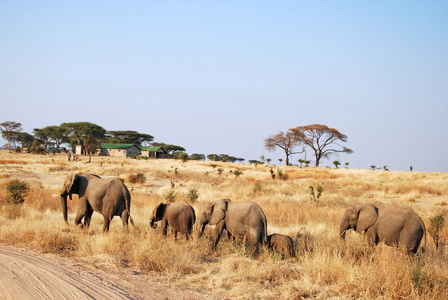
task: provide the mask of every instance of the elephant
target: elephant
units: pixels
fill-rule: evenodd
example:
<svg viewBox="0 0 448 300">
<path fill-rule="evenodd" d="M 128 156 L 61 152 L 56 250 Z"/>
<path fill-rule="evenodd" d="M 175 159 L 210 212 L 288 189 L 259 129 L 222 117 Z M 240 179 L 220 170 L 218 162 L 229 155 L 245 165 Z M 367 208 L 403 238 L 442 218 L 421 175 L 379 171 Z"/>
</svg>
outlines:
<svg viewBox="0 0 448 300">
<path fill-rule="evenodd" d="M 295 256 L 294 251 L 294 245 L 292 240 L 290 236 L 282 234 L 275 233 L 268 236 L 267 239 L 269 249 L 274 250 L 276 250 L 284 254 L 286 258 L 291 258 Z"/>
<path fill-rule="evenodd" d="M 355 207 L 351 207 L 347 208 L 340 224 L 340 235 L 342 239 L 345 239 L 346 230 L 353 229 L 359 233 L 365 231 L 365 235 L 370 245 L 376 245 L 380 242 L 384 241 L 386 245 L 398 247 L 408 253 L 416 253 L 424 235 L 426 245 L 426 229 L 423 221 L 416 213 L 411 210 L 403 208 L 387 207 L 378 207 L 372 204 L 362 204 Z"/>
<path fill-rule="evenodd" d="M 67 218 L 67 195 L 72 201 L 72 194 L 77 194 L 79 198 L 78 210 L 75 219 L 75 225 L 83 227 L 81 221 L 84 217 L 84 226 L 89 227 L 92 214 L 95 211 L 103 215 L 104 219 L 103 231 L 107 232 L 109 230 L 110 222 L 114 216 L 121 216 L 123 227 L 128 228 L 128 219 L 134 225 L 133 219 L 130 214 L 130 207 L 131 197 L 129 191 L 122 181 L 116 178 L 109 178 L 103 179 L 95 174 L 85 174 L 79 175 L 75 173 L 67 176 L 64 183 L 60 194 L 54 196 L 61 197 L 63 216 L 66 223 L 68 223 Z"/>
<path fill-rule="evenodd" d="M 201 237 L 204 231 L 206 225 L 216 225 L 213 231 L 212 237 L 213 239 L 213 248 L 216 248 L 223 230 L 226 229 L 228 233 L 228 236 L 232 236 L 237 239 L 243 239 L 245 235 L 254 248 L 253 255 L 258 257 L 259 251 L 259 243 L 265 246 L 267 245 L 267 219 L 262 209 L 257 203 L 251 202 L 234 202 L 229 199 L 222 199 L 209 203 L 202 214 L 199 226 L 201 226 L 199 233 L 199 237 Z"/>
<path fill-rule="evenodd" d="M 186 236 L 187 241 L 192 233 L 193 226 L 196 220 L 195 212 L 194 208 L 187 203 L 183 202 L 178 203 L 161 203 L 156 206 L 153 210 L 152 215 L 150 219 L 150 226 L 154 229 L 158 228 L 155 222 L 162 221 L 162 233 L 165 237 L 167 234 L 167 226 L 169 226 L 173 232 L 176 240 L 178 231 L 179 232 Z"/>
</svg>

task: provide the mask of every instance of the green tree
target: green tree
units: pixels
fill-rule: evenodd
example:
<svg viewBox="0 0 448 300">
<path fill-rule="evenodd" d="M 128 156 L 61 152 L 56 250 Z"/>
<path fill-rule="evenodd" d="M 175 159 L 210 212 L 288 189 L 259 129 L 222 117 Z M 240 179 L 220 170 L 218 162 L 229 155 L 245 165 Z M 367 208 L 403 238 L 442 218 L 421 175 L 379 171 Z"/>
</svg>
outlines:
<svg viewBox="0 0 448 300">
<path fill-rule="evenodd" d="M 67 135 L 66 129 L 61 126 L 48 126 L 41 129 L 37 128 L 33 129 L 35 139 L 39 140 L 40 144 L 43 144 L 44 149 L 48 149 L 48 146 L 52 146 L 59 150 L 60 150 L 62 143 L 68 143 L 69 139 Z"/>
<path fill-rule="evenodd" d="M 345 153 L 350 154 L 354 151 L 345 147 L 338 149 L 333 148 L 333 146 L 339 146 L 339 142 L 346 142 L 348 137 L 337 130 L 324 125 L 316 124 L 312 125 L 295 127 L 289 130 L 288 133 L 294 141 L 304 144 L 313 150 L 315 158 L 315 166 L 318 167 L 320 163 L 321 159 L 330 157 L 332 155 L 338 153 Z"/>
<path fill-rule="evenodd" d="M 11 147 L 11 143 L 14 143 L 15 139 L 16 138 L 18 133 L 22 131 L 22 124 L 17 122 L 11 121 L 6 121 L 2 123 L 0 123 L 0 131 L 2 135 L 2 137 L 8 141 L 8 151 L 9 151 Z"/>
<path fill-rule="evenodd" d="M 145 146 L 152 142 L 154 138 L 153 135 L 140 133 L 136 131 L 108 131 L 107 133 L 107 137 L 108 141 L 112 143 L 116 143 L 133 144 L 141 146 Z"/>
<path fill-rule="evenodd" d="M 194 153 L 190 155 L 190 159 L 193 160 L 205 160 L 205 156 L 204 154 L 200 154 Z"/>
<path fill-rule="evenodd" d="M 215 154 L 211 154 L 207 155 L 207 158 L 211 161 L 221 161 L 221 157 L 219 155 Z"/>
<path fill-rule="evenodd" d="M 34 137 L 30 134 L 23 132 L 19 132 L 16 137 L 16 141 L 20 143 L 22 149 L 27 148 L 28 148 L 29 151 L 34 141 Z"/>
<path fill-rule="evenodd" d="M 173 154 L 174 155 L 177 152 L 185 152 L 186 150 L 186 149 L 180 146 L 170 144 L 158 143 L 152 143 L 153 146 L 162 146 L 167 152 L 169 156 L 174 158 Z"/>
<path fill-rule="evenodd" d="M 64 123 L 60 126 L 66 130 L 67 134 L 70 138 L 70 142 L 72 147 L 77 144 L 81 146 L 84 154 L 92 154 L 99 145 L 100 141 L 105 139 L 106 130 L 102 127 L 98 125 L 92 123 L 86 122 L 77 122 L 73 123 Z"/>
<path fill-rule="evenodd" d="M 334 163 L 332 164 L 334 164 L 336 169 L 339 169 L 339 165 L 341 165 L 341 163 L 337 160 L 332 162 Z"/>
</svg>

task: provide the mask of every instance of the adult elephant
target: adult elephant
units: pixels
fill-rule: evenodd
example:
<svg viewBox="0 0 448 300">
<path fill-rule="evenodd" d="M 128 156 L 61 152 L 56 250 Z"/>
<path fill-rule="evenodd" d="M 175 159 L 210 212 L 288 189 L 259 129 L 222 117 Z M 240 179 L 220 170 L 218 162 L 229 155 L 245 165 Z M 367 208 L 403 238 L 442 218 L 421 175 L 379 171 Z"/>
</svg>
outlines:
<svg viewBox="0 0 448 300">
<path fill-rule="evenodd" d="M 267 246 L 267 220 L 263 211 L 259 205 L 253 202 L 234 202 L 229 199 L 221 199 L 208 204 L 201 217 L 199 237 L 201 237 L 204 231 L 206 225 L 215 225 L 213 232 L 213 247 L 215 248 L 224 229 L 226 229 L 229 234 L 237 239 L 243 239 L 245 235 L 254 248 L 253 255 L 258 256 L 259 252 L 259 242 Z"/>
<path fill-rule="evenodd" d="M 426 231 L 424 223 L 420 217 L 414 212 L 408 209 L 391 207 L 378 207 L 372 204 L 362 204 L 355 207 L 351 207 L 347 208 L 340 224 L 340 237 L 345 240 L 346 230 L 353 229 L 360 233 L 365 230 L 365 235 L 370 245 L 376 245 L 380 242 L 385 242 L 386 245 L 398 247 L 404 250 L 408 253 L 416 253 L 424 235 L 426 245 Z"/>
<path fill-rule="evenodd" d="M 79 198 L 78 210 L 75 219 L 75 225 L 83 226 L 81 221 L 84 217 L 84 225 L 88 227 L 94 210 L 103 215 L 104 219 L 103 231 L 109 231 L 110 222 L 114 216 L 120 216 L 124 227 L 127 228 L 129 218 L 132 225 L 134 225 L 133 219 L 130 215 L 130 207 L 131 197 L 129 191 L 122 181 L 116 178 L 109 178 L 103 179 L 95 174 L 85 174 L 81 175 L 75 174 L 67 175 L 60 194 L 62 206 L 64 220 L 67 224 L 67 195 L 72 201 L 72 194 L 77 194 Z"/>
<path fill-rule="evenodd" d="M 194 208 L 187 203 L 183 202 L 178 203 L 161 203 L 156 206 L 153 210 L 152 215 L 150 219 L 150 226 L 154 229 L 158 228 L 155 222 L 162 221 L 162 233 L 165 237 L 167 234 L 167 227 L 169 226 L 173 232 L 176 240 L 178 231 L 179 232 L 186 236 L 187 241 L 192 232 L 193 226 L 196 220 Z"/>
</svg>

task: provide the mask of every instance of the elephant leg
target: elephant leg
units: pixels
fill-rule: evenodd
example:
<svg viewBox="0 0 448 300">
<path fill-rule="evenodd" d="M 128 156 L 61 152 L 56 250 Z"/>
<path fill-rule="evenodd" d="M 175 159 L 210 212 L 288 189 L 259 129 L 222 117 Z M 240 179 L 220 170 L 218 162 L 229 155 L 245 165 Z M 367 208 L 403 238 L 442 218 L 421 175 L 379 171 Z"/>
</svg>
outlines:
<svg viewBox="0 0 448 300">
<path fill-rule="evenodd" d="M 379 242 L 379 238 L 377 232 L 372 230 L 367 230 L 365 233 L 365 238 L 367 238 L 367 241 L 370 246 L 373 246 L 378 244 Z"/>
<path fill-rule="evenodd" d="M 84 221 L 84 225 L 87 227 L 91 226 L 90 225 L 91 219 L 93 212 L 93 210 L 91 206 L 89 205 L 87 209 L 86 216 L 85 214 Z"/>
<path fill-rule="evenodd" d="M 80 198 L 79 203 L 77 214 L 75 218 L 75 225 L 80 227 L 83 228 L 84 226 L 81 222 L 82 218 L 86 216 L 88 213 L 88 209 L 90 205 L 88 203 L 85 199 L 81 199 Z"/>
<path fill-rule="evenodd" d="M 167 234 L 167 225 L 168 227 L 167 221 L 166 219 L 162 219 L 162 235 L 166 236 Z"/>
<path fill-rule="evenodd" d="M 123 211 L 120 217 L 121 217 L 122 223 L 123 223 L 123 227 L 127 230 L 128 229 L 128 225 L 129 215 L 127 210 L 123 210 Z"/>
<path fill-rule="evenodd" d="M 252 253 L 252 254 L 254 257 L 258 257 L 259 255 L 259 239 L 257 235 L 258 234 L 250 234 L 249 232 L 248 239 L 251 245 L 254 249 Z"/>
<path fill-rule="evenodd" d="M 224 222 L 220 222 L 215 226 L 215 230 L 213 232 L 213 241 L 214 241 L 213 245 L 213 249 L 216 249 L 216 247 L 219 241 L 221 235 L 223 231 L 225 226 Z"/>
<path fill-rule="evenodd" d="M 110 223 L 112 218 L 110 216 L 106 216 L 105 214 L 104 219 L 103 232 L 107 232 L 109 231 Z"/>
</svg>

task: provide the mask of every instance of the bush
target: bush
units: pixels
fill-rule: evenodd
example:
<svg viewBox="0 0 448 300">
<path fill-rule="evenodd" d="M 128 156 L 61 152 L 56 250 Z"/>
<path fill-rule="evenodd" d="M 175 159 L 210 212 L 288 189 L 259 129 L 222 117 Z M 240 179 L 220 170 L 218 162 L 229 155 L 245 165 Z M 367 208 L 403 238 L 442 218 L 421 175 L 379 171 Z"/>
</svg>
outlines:
<svg viewBox="0 0 448 300">
<path fill-rule="evenodd" d="M 198 189 L 196 188 L 191 188 L 188 192 L 188 196 L 191 203 L 197 202 L 196 201 L 199 197 Z"/>
<path fill-rule="evenodd" d="M 6 199 L 7 203 L 16 204 L 20 204 L 24 202 L 25 201 L 24 197 L 25 197 L 29 194 L 30 190 L 30 189 L 29 185 L 25 182 L 21 181 L 17 179 L 15 179 L 8 183 L 6 188 L 10 195 L 8 195 Z"/>
<path fill-rule="evenodd" d="M 128 180 L 131 183 L 144 183 L 146 180 L 146 178 L 144 174 L 142 173 L 136 173 L 138 174 L 133 174 L 129 175 Z"/>
</svg>

